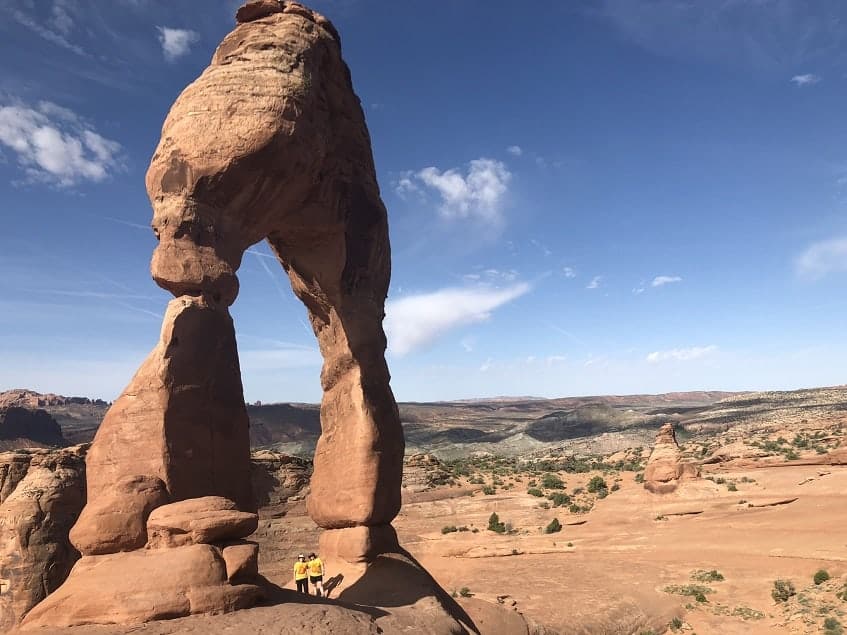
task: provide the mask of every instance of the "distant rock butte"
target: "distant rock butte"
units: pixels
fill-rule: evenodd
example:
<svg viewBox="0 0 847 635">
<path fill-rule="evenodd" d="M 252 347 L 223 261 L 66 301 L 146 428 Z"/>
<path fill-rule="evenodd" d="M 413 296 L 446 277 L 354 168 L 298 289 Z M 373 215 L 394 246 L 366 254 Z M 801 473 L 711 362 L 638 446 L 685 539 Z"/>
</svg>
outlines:
<svg viewBox="0 0 847 635">
<path fill-rule="evenodd" d="M 52 416 L 44 410 L 38 409 L 34 410 L 18 406 L 0 407 L 0 444 L 4 441 L 15 442 L 15 446 L 62 446 L 66 445 L 60 426 Z"/>
<path fill-rule="evenodd" d="M 70 536 L 83 555 L 64 584 L 26 615 L 23 628 L 91 623 L 127 623 L 246 608 L 263 596 L 258 580 L 250 578 L 256 553 L 243 539 L 256 527 L 249 452 L 249 433 L 230 307 L 239 291 L 237 272 L 247 247 L 267 239 L 307 311 L 323 357 L 321 423 L 307 503 L 308 514 L 324 530 L 320 540 L 322 557 L 345 574 L 338 596 L 373 606 L 428 602 L 439 615 L 437 632 L 463 632 L 461 609 L 399 545 L 391 523 L 400 509 L 404 438 L 385 360 L 384 307 L 390 276 L 390 251 L 386 211 L 380 197 L 364 115 L 341 54 L 339 34 L 324 17 L 293 1 L 257 0 L 238 10 L 236 27 L 219 45 L 207 70 L 178 97 L 166 119 L 146 179 L 157 243 L 150 266 L 155 283 L 172 293 L 158 343 L 105 416 L 87 457 L 87 502 Z M 397 593 L 412 584 L 415 597 Z"/>
<path fill-rule="evenodd" d="M 652 451 L 647 463 L 644 474 L 644 487 L 651 492 L 661 494 L 670 493 L 676 490 L 681 481 L 699 477 L 699 467 L 692 462 L 683 460 L 675 435 L 674 424 L 666 423 L 660 428 Z"/>
<path fill-rule="evenodd" d="M 16 407 L 32 409 L 51 406 L 78 405 L 107 405 L 106 401 L 99 399 L 92 399 L 85 397 L 67 397 L 50 393 L 46 394 L 42 394 L 28 389 L 14 389 L 3 392 L 0 392 L 0 409 L 10 407 Z"/>
</svg>

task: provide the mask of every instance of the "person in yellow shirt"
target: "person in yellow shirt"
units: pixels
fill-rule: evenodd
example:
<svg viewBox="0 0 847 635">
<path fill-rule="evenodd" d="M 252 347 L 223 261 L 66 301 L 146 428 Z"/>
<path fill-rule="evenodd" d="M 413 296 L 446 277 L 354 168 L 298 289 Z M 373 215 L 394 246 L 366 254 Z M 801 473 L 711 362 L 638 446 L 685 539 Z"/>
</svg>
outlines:
<svg viewBox="0 0 847 635">
<path fill-rule="evenodd" d="M 323 582 L 324 568 L 323 562 L 314 552 L 309 555 L 308 569 L 309 567 L 309 579 L 311 583 L 315 588 L 315 592 L 318 597 L 324 596 Z"/>
<path fill-rule="evenodd" d="M 294 577 L 298 592 L 309 593 L 308 588 L 308 575 L 309 567 L 303 554 L 299 554 L 298 560 L 294 565 Z"/>
</svg>

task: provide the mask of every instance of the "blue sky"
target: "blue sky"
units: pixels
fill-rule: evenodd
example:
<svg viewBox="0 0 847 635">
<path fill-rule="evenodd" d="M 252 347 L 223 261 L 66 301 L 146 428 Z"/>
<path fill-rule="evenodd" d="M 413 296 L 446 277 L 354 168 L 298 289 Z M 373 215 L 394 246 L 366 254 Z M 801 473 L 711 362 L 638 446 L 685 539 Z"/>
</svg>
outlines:
<svg viewBox="0 0 847 635">
<path fill-rule="evenodd" d="M 429 400 L 506 395 L 554 396 L 684 390 L 790 388 L 847 383 L 847 122 L 847 6 L 840 1 L 732 0 L 713 2 L 650 0 L 518 4 L 487 0 L 433 3 L 324 0 L 311 5 L 335 21 L 371 131 L 376 165 L 391 224 L 393 276 L 388 308 L 389 361 L 398 400 Z M 236 3 L 150 0 L 0 0 L 0 329 L 0 389 L 19 387 L 113 399 L 157 340 L 167 295 L 148 275 L 154 241 L 143 177 L 167 110 L 180 91 L 204 69 L 217 43 L 232 26 Z M 244 260 L 235 317 L 247 400 L 317 401 L 320 358 L 302 308 L 265 245 L 259 243 Z"/>
</svg>

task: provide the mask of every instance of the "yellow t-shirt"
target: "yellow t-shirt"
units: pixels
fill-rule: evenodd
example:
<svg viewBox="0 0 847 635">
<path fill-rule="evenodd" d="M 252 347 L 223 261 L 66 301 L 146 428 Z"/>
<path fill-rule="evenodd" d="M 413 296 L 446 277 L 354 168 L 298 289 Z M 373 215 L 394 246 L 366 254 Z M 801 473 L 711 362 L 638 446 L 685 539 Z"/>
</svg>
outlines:
<svg viewBox="0 0 847 635">
<path fill-rule="evenodd" d="M 309 575 L 313 577 L 322 576 L 323 574 L 323 564 L 320 558 L 316 558 L 308 562 L 309 571 Z"/>
<path fill-rule="evenodd" d="M 300 580 L 305 579 L 309 576 L 307 575 L 308 567 L 308 563 L 304 562 L 297 561 L 294 565 L 294 576 L 295 580 Z"/>
</svg>

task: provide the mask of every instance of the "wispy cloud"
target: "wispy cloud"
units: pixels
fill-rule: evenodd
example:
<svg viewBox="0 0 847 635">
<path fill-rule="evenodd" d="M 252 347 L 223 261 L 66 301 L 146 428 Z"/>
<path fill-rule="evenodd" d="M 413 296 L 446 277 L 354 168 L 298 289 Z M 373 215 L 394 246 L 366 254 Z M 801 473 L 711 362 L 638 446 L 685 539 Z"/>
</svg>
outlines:
<svg viewBox="0 0 847 635">
<path fill-rule="evenodd" d="M 68 11 L 69 7 L 66 2 L 56 1 L 53 5 L 51 15 L 47 22 L 43 23 L 34 16 L 24 10 L 27 3 L 20 3 L 18 7 L 6 9 L 8 13 L 15 22 L 29 29 L 44 40 L 62 48 L 84 57 L 88 56 L 87 52 L 80 46 L 70 41 L 68 37 L 73 26 L 73 21 Z M 0 5 L 0 10 L 6 8 Z"/>
<path fill-rule="evenodd" d="M 164 57 L 168 62 L 172 62 L 189 53 L 193 45 L 199 41 L 200 37 L 197 32 L 190 30 L 156 26 L 159 33 L 158 37 L 161 44 Z"/>
<path fill-rule="evenodd" d="M 682 281 L 682 278 L 678 276 L 673 276 L 661 275 L 656 277 L 652 280 L 651 285 L 653 287 L 659 287 L 674 283 L 678 283 Z"/>
<path fill-rule="evenodd" d="M 799 87 L 807 86 L 812 85 L 819 83 L 822 79 L 818 76 L 813 74 L 802 74 L 793 76 L 790 81 L 794 83 Z"/>
<path fill-rule="evenodd" d="M 402 356 L 430 344 L 451 330 L 458 327 L 488 320 L 494 310 L 526 294 L 531 289 L 528 283 L 518 283 L 502 289 L 481 286 L 476 288 L 448 288 L 429 293 L 407 296 L 389 302 L 386 307 L 385 329 L 388 337 L 389 349 L 394 355 Z"/>
<path fill-rule="evenodd" d="M 596 276 L 591 279 L 591 281 L 586 285 L 586 289 L 591 289 L 589 290 L 598 289 L 601 285 L 603 277 L 601 276 Z"/>
<path fill-rule="evenodd" d="M 831 273 L 842 273 L 847 272 L 847 236 L 813 243 L 804 250 L 795 261 L 795 270 L 799 276 L 811 279 L 819 279 Z"/>
<path fill-rule="evenodd" d="M 566 267 L 563 267 L 562 272 L 565 278 L 570 279 L 574 279 L 577 275 L 575 271 L 572 267 Z"/>
<path fill-rule="evenodd" d="M 523 151 L 521 147 L 516 145 L 512 145 L 507 148 L 506 151 L 510 154 L 517 157 L 521 156 L 523 153 Z"/>
<path fill-rule="evenodd" d="M 0 146 L 4 146 L 16 155 L 20 166 L 24 169 L 28 182 L 44 182 L 68 188 L 83 181 L 102 182 L 113 172 L 122 168 L 123 164 L 120 156 L 121 145 L 96 133 L 95 129 L 73 112 L 50 102 L 41 102 L 33 107 L 18 103 L 0 107 Z"/>
<path fill-rule="evenodd" d="M 650 363 L 658 363 L 666 361 L 686 361 L 698 359 L 706 356 L 716 351 L 717 347 L 713 345 L 706 346 L 685 348 L 681 348 L 652 352 L 647 355 L 646 361 Z"/>
<path fill-rule="evenodd" d="M 617 28 L 624 37 L 642 47 L 659 54 L 673 57 L 692 58 L 773 73 L 783 73 L 787 70 L 817 63 L 830 63 L 835 59 L 843 59 L 847 33 L 844 29 L 844 4 L 838 0 L 830 0 L 811 3 L 806 0 L 729 0 L 718 2 L 703 2 L 672 0 L 600 0 L 596 13 Z"/>
<path fill-rule="evenodd" d="M 416 172 L 403 172 L 395 187 L 400 196 L 413 192 L 422 192 L 423 188 L 428 188 L 440 196 L 439 214 L 447 220 L 472 219 L 499 225 L 503 220 L 502 210 L 504 201 L 512 175 L 504 163 L 493 159 L 481 158 L 470 162 L 466 171 L 454 169 L 441 170 L 435 167 L 428 167 Z"/>
</svg>

